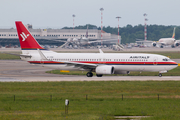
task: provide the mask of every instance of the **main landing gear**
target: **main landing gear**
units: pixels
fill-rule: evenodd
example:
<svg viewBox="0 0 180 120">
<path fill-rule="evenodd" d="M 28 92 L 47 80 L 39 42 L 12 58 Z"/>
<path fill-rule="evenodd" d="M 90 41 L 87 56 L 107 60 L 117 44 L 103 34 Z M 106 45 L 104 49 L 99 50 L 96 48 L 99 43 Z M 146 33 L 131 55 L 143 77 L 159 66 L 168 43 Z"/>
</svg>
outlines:
<svg viewBox="0 0 180 120">
<path fill-rule="evenodd" d="M 96 74 L 97 77 L 102 77 L 104 75 L 100 74 Z"/>
<path fill-rule="evenodd" d="M 85 75 L 88 77 L 92 77 L 93 75 L 93 73 L 91 72 L 89 72 Z M 97 77 L 102 77 L 104 75 L 100 74 L 96 74 Z"/>
<path fill-rule="evenodd" d="M 92 77 L 93 75 L 93 73 L 91 72 L 89 72 L 85 75 L 88 77 Z"/>
</svg>

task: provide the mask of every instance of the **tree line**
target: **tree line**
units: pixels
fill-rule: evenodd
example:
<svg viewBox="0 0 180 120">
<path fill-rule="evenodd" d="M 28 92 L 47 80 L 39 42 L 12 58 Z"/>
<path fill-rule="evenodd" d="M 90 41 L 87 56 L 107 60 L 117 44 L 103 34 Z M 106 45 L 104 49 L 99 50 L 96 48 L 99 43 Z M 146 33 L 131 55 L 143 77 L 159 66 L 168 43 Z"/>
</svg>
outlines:
<svg viewBox="0 0 180 120">
<path fill-rule="evenodd" d="M 174 27 L 176 27 L 175 35 L 175 39 L 177 40 L 180 39 L 180 26 L 173 26 L 155 25 L 147 25 L 147 40 L 157 41 L 161 38 L 168 38 L 172 37 Z M 129 24 L 124 27 L 120 27 L 119 29 L 119 33 L 121 37 L 121 40 L 123 44 L 127 43 L 131 43 L 136 41 L 136 39 L 140 39 L 144 40 L 144 25 L 138 24 L 140 25 L 135 26 L 129 25 Z M 103 27 L 103 31 L 108 32 L 106 33 L 116 34 L 117 36 L 118 32 L 118 28 L 117 27 L 113 27 L 107 26 L 108 27 Z M 73 28 L 76 29 L 87 29 L 87 25 L 88 27 L 88 29 L 96 29 L 101 30 L 101 27 L 98 27 L 94 25 L 88 24 L 83 26 L 77 26 Z M 65 27 L 62 29 L 72 29 L 72 27 Z"/>
</svg>

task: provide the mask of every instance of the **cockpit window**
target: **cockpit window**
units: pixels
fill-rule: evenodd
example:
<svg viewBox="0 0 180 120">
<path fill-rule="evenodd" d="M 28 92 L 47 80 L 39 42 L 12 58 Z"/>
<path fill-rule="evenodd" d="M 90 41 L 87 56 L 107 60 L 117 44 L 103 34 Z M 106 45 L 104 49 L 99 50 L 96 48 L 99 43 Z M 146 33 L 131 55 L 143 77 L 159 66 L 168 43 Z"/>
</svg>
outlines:
<svg viewBox="0 0 180 120">
<path fill-rule="evenodd" d="M 168 58 L 164 58 L 163 61 L 170 61 L 170 59 Z"/>
</svg>

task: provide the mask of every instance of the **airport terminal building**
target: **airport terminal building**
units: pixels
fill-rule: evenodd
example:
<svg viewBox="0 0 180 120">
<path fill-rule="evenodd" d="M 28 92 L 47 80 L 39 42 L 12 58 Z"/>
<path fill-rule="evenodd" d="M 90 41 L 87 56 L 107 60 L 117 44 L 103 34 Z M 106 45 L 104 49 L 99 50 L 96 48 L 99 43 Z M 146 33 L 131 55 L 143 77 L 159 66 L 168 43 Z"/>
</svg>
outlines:
<svg viewBox="0 0 180 120">
<path fill-rule="evenodd" d="M 66 41 L 69 38 L 78 38 L 85 37 L 86 35 L 86 29 L 34 29 L 33 30 L 32 25 L 26 25 L 26 26 L 31 33 L 37 40 L 41 45 L 55 45 L 59 46 L 63 44 L 64 43 L 57 40 L 62 40 Z M 16 29 L 12 28 L 10 29 L 0 29 L 0 45 L 3 46 L 11 44 L 12 45 L 19 45 L 19 42 L 17 33 Z M 101 39 L 101 30 L 93 29 L 89 29 L 88 32 L 88 38 L 92 40 L 94 40 Z M 112 35 L 111 33 L 107 33 L 103 31 L 102 35 L 103 37 L 103 39 L 118 39 L 118 36 L 116 35 Z M 107 44 L 118 43 L 116 42 L 118 41 L 114 40 L 110 42 L 105 42 L 102 44 Z"/>
</svg>

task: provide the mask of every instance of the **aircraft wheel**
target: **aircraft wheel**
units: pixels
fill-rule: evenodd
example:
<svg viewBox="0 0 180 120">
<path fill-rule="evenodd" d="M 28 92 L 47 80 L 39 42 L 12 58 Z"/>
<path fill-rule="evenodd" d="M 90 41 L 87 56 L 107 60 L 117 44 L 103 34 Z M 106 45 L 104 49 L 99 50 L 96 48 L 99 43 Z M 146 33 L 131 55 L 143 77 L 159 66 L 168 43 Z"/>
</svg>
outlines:
<svg viewBox="0 0 180 120">
<path fill-rule="evenodd" d="M 96 74 L 97 77 L 102 77 L 104 75 L 100 74 Z"/>
<path fill-rule="evenodd" d="M 86 75 L 88 76 L 86 77 L 92 77 L 93 75 L 93 73 L 92 72 L 88 72 Z"/>
<path fill-rule="evenodd" d="M 163 74 L 159 73 L 159 77 L 162 77 L 162 75 Z"/>
<path fill-rule="evenodd" d="M 163 48 L 163 46 L 160 46 L 160 48 Z"/>
</svg>

